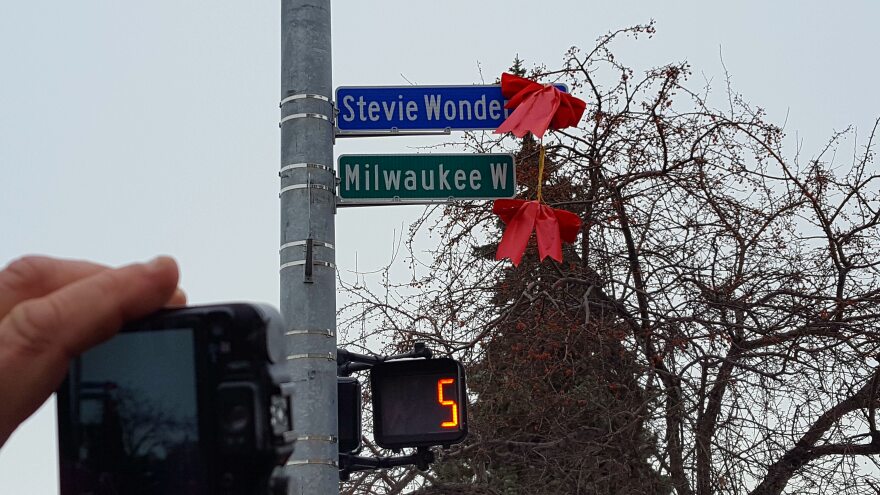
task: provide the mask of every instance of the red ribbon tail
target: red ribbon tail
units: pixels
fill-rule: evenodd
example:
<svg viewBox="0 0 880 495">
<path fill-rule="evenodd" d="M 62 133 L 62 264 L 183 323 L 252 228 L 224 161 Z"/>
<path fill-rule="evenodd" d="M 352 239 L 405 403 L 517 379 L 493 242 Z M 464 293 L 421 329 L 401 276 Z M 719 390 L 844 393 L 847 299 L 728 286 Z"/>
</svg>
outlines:
<svg viewBox="0 0 880 495">
<path fill-rule="evenodd" d="M 535 224 L 535 220 L 538 213 L 537 202 L 530 201 L 522 204 L 518 211 L 507 223 L 506 228 L 503 234 L 496 253 L 496 260 L 500 260 L 506 258 L 510 258 L 514 265 L 518 267 L 526 248 Z"/>
<path fill-rule="evenodd" d="M 548 256 L 558 262 L 562 263 L 562 255 L 560 231 L 559 223 L 553 209 L 545 205 L 540 205 L 535 223 L 535 228 L 537 236 L 539 259 L 541 261 Z"/>
</svg>

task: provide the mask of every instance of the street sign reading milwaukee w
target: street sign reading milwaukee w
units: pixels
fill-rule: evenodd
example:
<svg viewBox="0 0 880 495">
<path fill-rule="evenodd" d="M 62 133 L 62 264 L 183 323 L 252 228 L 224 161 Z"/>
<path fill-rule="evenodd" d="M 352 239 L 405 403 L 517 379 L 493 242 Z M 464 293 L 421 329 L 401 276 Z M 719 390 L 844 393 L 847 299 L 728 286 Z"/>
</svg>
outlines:
<svg viewBox="0 0 880 495">
<path fill-rule="evenodd" d="M 368 155 L 353 154 L 340 156 L 338 160 L 339 196 L 343 202 L 405 202 L 409 200 L 462 200 L 507 198 L 515 196 L 515 165 L 512 154 L 424 154 Z"/>
<path fill-rule="evenodd" d="M 501 94 L 501 85 L 469 85 L 465 86 L 383 86 L 339 87 L 336 91 L 336 104 L 338 108 L 337 124 L 340 134 L 377 131 L 482 130 L 496 129 L 509 116 L 509 110 L 504 108 L 506 101 Z M 555 84 L 561 91 L 568 91 L 564 84 Z"/>
</svg>

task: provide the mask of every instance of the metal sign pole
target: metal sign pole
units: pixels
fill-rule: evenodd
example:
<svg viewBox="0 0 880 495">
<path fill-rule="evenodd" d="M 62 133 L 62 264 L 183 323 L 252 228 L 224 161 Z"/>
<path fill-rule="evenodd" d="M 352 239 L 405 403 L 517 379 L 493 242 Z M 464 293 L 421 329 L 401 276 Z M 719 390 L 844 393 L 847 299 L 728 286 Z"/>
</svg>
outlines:
<svg viewBox="0 0 880 495">
<path fill-rule="evenodd" d="M 333 170 L 334 108 L 332 101 L 330 0 L 281 0 L 281 184 L 280 309 L 286 320 L 288 357 L 292 396 L 293 430 L 296 436 L 293 452 L 284 470 L 289 479 L 286 493 L 323 495 L 338 494 L 338 472 L 335 297 L 335 176 Z"/>
</svg>

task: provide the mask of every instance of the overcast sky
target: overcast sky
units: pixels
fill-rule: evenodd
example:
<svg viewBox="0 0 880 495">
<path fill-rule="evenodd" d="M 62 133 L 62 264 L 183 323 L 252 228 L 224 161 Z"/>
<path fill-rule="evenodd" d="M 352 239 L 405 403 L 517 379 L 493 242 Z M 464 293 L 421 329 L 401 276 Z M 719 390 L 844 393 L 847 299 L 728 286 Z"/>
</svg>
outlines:
<svg viewBox="0 0 880 495">
<path fill-rule="evenodd" d="M 184 286 L 194 304 L 238 299 L 278 303 L 279 225 L 279 2 L 186 1 L 154 0 L 149 2 L 28 0 L 3 4 L 0 20 L 0 265 L 28 252 L 89 259 L 116 265 L 166 252 L 181 262 Z M 569 46 L 591 47 L 594 40 L 608 30 L 656 19 L 656 37 L 617 43 L 617 59 L 641 69 L 687 59 L 692 65 L 696 85 L 706 78 L 722 89 L 721 54 L 736 89 L 755 105 L 767 108 L 770 121 L 785 123 L 791 155 L 797 138 L 807 156 L 814 154 L 831 132 L 853 124 L 865 134 L 879 111 L 876 23 L 880 8 L 875 2 L 701 2 L 480 1 L 369 1 L 336 1 L 333 6 L 334 85 L 468 84 L 495 80 L 517 54 L 530 66 L 538 61 L 557 68 Z M 57 494 L 54 404 L 48 405 L 17 432 L 0 452 L 0 494 Z M 337 216 L 337 262 L 341 271 L 375 269 L 390 260 L 392 237 L 422 210 L 416 207 L 342 209 Z M 336 153 L 405 153 L 417 146 L 444 141 L 436 138 L 340 139 Z"/>
</svg>

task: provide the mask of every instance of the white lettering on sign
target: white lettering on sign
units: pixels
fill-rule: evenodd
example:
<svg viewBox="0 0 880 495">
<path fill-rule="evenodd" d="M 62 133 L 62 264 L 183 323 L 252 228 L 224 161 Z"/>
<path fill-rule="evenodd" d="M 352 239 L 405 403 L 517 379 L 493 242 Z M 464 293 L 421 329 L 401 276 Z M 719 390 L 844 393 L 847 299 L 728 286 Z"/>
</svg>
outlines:
<svg viewBox="0 0 880 495">
<path fill-rule="evenodd" d="M 359 112 L 360 120 L 362 121 L 366 121 L 366 117 L 364 112 L 364 108 L 366 104 L 362 95 L 360 98 L 359 96 L 357 103 Z"/>
<path fill-rule="evenodd" d="M 422 185 L 422 189 L 429 191 L 434 189 L 434 175 L 433 170 L 421 170 Z M 430 179 L 430 181 L 427 180 Z"/>
<path fill-rule="evenodd" d="M 490 163 L 490 169 L 491 177 L 493 188 L 498 189 L 502 188 L 506 182 L 507 168 L 507 163 Z"/>
<path fill-rule="evenodd" d="M 388 190 L 392 190 L 399 189 L 400 185 L 401 170 L 389 171 L 383 171 L 385 182 L 385 188 Z"/>
<path fill-rule="evenodd" d="M 475 102 L 474 107 L 474 115 L 477 120 L 485 120 L 487 116 L 487 106 L 486 99 L 485 95 Z"/>
<path fill-rule="evenodd" d="M 459 118 L 463 119 L 472 120 L 472 109 L 471 102 L 462 99 L 459 103 Z"/>
<path fill-rule="evenodd" d="M 413 121 L 417 120 L 418 114 L 418 104 L 414 101 L 408 101 L 406 107 L 406 116 L 409 121 Z"/>
<path fill-rule="evenodd" d="M 447 180 L 447 177 L 449 173 L 449 170 L 444 170 L 444 165 L 442 162 L 439 166 L 439 184 L 440 190 L 444 190 L 444 185 L 446 190 L 452 190 Z"/>
<path fill-rule="evenodd" d="M 441 98 L 440 95 L 425 95 L 424 99 L 425 101 L 425 106 L 427 113 L 427 120 L 439 120 L 439 115 Z"/>
<path fill-rule="evenodd" d="M 342 98 L 342 104 L 345 109 L 349 113 L 343 113 L 342 118 L 347 122 L 352 122 L 354 119 L 354 109 L 351 105 L 351 102 L 354 101 L 354 97 L 349 95 Z"/>
<path fill-rule="evenodd" d="M 455 188 L 462 191 L 465 187 L 466 174 L 465 174 L 464 170 L 458 169 L 460 170 L 456 170 L 454 177 Z"/>
<path fill-rule="evenodd" d="M 405 175 L 406 175 L 404 182 L 404 188 L 410 191 L 413 191 L 417 189 L 416 184 L 416 176 L 415 172 L 411 170 L 407 170 Z"/>
<path fill-rule="evenodd" d="M 392 120 L 394 117 L 394 110 L 397 102 L 387 102 L 383 101 L 382 104 L 384 115 L 386 120 Z"/>
<path fill-rule="evenodd" d="M 500 102 L 497 100 L 492 100 L 489 104 L 489 110 L 490 118 L 496 120 L 500 119 L 500 111 L 502 107 Z"/>
<path fill-rule="evenodd" d="M 345 168 L 346 168 L 345 174 L 346 176 L 345 185 L 345 189 L 350 190 L 354 189 L 355 190 L 359 190 L 359 164 L 346 164 Z"/>
<path fill-rule="evenodd" d="M 472 190 L 476 190 L 479 189 L 481 181 L 481 174 L 479 170 L 473 169 L 475 170 L 471 170 L 469 183 Z"/>
<path fill-rule="evenodd" d="M 380 108 L 378 103 L 374 101 L 371 101 L 368 106 L 369 118 L 372 121 L 378 121 L 379 117 L 378 113 Z"/>
<path fill-rule="evenodd" d="M 444 117 L 448 120 L 454 120 L 456 117 L 456 106 L 454 101 L 447 101 L 444 105 Z"/>
</svg>

